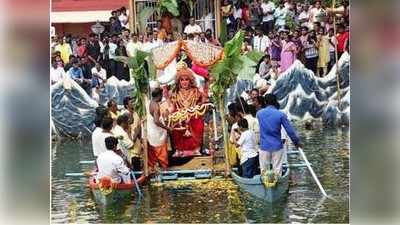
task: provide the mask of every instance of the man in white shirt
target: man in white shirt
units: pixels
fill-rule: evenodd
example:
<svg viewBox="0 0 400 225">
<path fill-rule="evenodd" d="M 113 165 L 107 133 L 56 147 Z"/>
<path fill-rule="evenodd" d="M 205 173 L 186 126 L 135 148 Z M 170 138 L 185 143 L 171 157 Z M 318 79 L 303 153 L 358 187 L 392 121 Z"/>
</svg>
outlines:
<svg viewBox="0 0 400 225">
<path fill-rule="evenodd" d="M 111 132 L 113 125 L 113 120 L 109 117 L 104 117 L 102 121 L 102 129 L 98 129 L 96 128 L 94 132 L 92 134 L 92 143 L 93 153 L 95 157 L 97 157 L 102 153 L 106 152 L 107 150 L 106 146 L 105 145 L 105 139 L 108 137 L 113 136 L 113 133 Z"/>
<path fill-rule="evenodd" d="M 100 63 L 98 62 L 96 62 L 95 67 L 92 68 L 91 71 L 93 78 L 94 80 L 95 78 L 96 87 L 100 85 L 100 86 L 104 83 L 106 82 L 107 77 L 106 70 L 103 68 L 102 68 Z"/>
<path fill-rule="evenodd" d="M 114 127 L 113 132 L 114 136 L 119 139 L 118 147 L 122 152 L 124 155 L 123 159 L 124 158 L 128 159 L 128 154 L 129 150 L 133 147 L 134 144 L 130 137 L 128 133 L 130 128 L 129 123 L 129 116 L 126 114 L 121 114 L 117 119 L 117 125 Z"/>
<path fill-rule="evenodd" d="M 127 14 L 127 11 L 125 7 L 120 7 L 122 8 L 118 11 L 120 11 L 120 16 L 119 14 L 118 19 L 120 22 L 122 27 L 124 27 L 128 29 L 129 27 L 129 18 Z"/>
<path fill-rule="evenodd" d="M 57 63 L 54 59 L 52 62 L 52 67 L 50 69 L 50 76 L 51 84 L 55 84 L 56 83 L 63 78 L 64 75 L 66 74 L 63 68 L 58 66 L 57 67 Z"/>
<path fill-rule="evenodd" d="M 265 52 L 267 49 L 271 44 L 270 40 L 267 35 L 263 34 L 261 30 L 257 30 L 256 35 L 253 39 L 253 50 L 256 50 L 260 52 Z"/>
<path fill-rule="evenodd" d="M 255 133 L 251 130 L 249 130 L 248 124 L 247 120 L 243 118 L 238 123 L 241 134 L 239 139 L 236 143 L 236 144 L 240 149 L 240 164 L 242 168 L 242 177 L 248 178 L 252 178 L 256 173 L 257 165 L 258 147 L 256 141 L 256 137 Z"/>
<path fill-rule="evenodd" d="M 273 30 L 274 26 L 274 17 L 275 3 L 274 5 L 273 1 L 268 1 L 268 3 L 266 3 L 266 0 L 263 0 L 265 1 L 261 4 L 262 14 L 263 12 L 262 24 L 262 28 L 264 32 L 264 33 L 268 33 Z"/>
<path fill-rule="evenodd" d="M 308 27 L 309 14 L 306 6 L 304 5 L 302 5 L 301 11 L 298 17 L 298 20 L 301 26 L 304 27 L 302 26 L 306 26 Z"/>
<path fill-rule="evenodd" d="M 100 87 L 103 87 L 104 83 L 106 83 L 107 79 L 106 69 L 102 68 L 100 63 L 98 62 L 96 62 L 95 66 L 91 69 L 92 79 L 92 98 L 99 102 L 100 98 L 99 94 L 100 90 Z"/>
<path fill-rule="evenodd" d="M 137 50 L 140 50 L 142 46 L 141 47 L 141 43 L 138 40 L 138 36 L 134 33 L 132 33 L 131 36 L 131 38 L 127 44 L 126 48 L 127 52 L 127 55 L 130 57 L 135 57 L 136 55 Z"/>
<path fill-rule="evenodd" d="M 323 23 L 322 17 L 325 11 L 324 10 L 321 6 L 321 1 L 317 0 L 315 3 L 314 7 L 309 10 L 309 27 L 310 29 L 314 29 L 314 23 L 316 22 L 320 22 L 322 27 L 323 25 L 324 27 L 324 21 Z"/>
<path fill-rule="evenodd" d="M 195 19 L 192 17 L 189 22 L 191 22 L 185 27 L 184 31 L 185 32 L 183 33 L 196 35 L 202 32 L 201 27 L 199 25 L 195 24 Z"/>
<path fill-rule="evenodd" d="M 130 169 L 125 165 L 123 160 L 118 153 L 117 144 L 118 146 L 118 139 L 112 136 L 106 138 L 104 142 L 107 150 L 99 155 L 96 161 L 97 162 L 98 170 L 97 179 L 101 179 L 103 177 L 108 176 L 112 178 L 113 183 L 121 183 L 122 180 L 124 184 L 125 183 L 131 183 L 130 173 Z"/>
<path fill-rule="evenodd" d="M 116 61 L 114 59 L 116 58 L 117 40 L 117 36 L 118 35 L 114 34 L 111 36 L 111 40 L 108 45 L 109 45 L 109 51 L 108 51 L 110 63 L 110 69 L 111 73 L 110 76 L 115 76 L 116 74 Z"/>
</svg>

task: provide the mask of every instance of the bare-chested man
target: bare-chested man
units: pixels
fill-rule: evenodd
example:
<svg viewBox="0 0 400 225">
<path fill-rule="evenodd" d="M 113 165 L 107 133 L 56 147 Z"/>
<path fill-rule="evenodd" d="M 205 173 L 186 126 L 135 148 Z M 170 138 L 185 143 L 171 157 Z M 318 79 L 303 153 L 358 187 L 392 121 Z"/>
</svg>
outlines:
<svg viewBox="0 0 400 225">
<path fill-rule="evenodd" d="M 152 91 L 152 99 L 149 104 L 147 118 L 147 133 L 149 145 L 148 153 L 149 155 L 149 167 L 153 168 L 157 161 L 158 161 L 160 165 L 163 169 L 167 169 L 168 163 L 167 143 L 168 131 L 172 128 L 165 126 L 161 120 L 160 107 L 160 103 L 162 99 L 162 91 L 159 87 Z"/>
</svg>

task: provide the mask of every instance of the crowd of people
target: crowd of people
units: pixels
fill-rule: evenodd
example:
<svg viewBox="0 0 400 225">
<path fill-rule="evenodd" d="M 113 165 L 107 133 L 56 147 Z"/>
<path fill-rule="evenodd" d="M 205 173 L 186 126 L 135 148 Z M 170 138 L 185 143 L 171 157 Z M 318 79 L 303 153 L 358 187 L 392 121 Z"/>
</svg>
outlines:
<svg viewBox="0 0 400 225">
<path fill-rule="evenodd" d="M 349 26 L 348 1 L 344 0 L 339 7 L 333 9 L 317 0 L 311 4 L 307 1 L 282 0 L 278 1 L 265 0 L 235 1 L 223 0 L 221 7 L 221 33 L 218 38 L 212 29 L 203 30 L 196 22 L 195 18 L 190 18 L 181 33 L 172 28 L 166 28 L 160 20 L 155 26 L 147 26 L 144 32 L 131 31 L 128 27 L 128 12 L 124 7 L 113 11 L 105 32 L 100 35 L 92 33 L 85 37 L 66 35 L 61 37 L 55 36 L 51 40 L 52 56 L 52 66 L 50 72 L 52 85 L 67 75 L 74 80 L 92 97 L 102 88 L 109 78 L 113 76 L 120 80 L 130 81 L 129 67 L 122 62 L 115 60 L 117 56 L 135 57 L 138 50 L 145 51 L 175 40 L 189 40 L 221 46 L 235 34 L 239 29 L 245 31 L 245 38 L 242 48 L 243 52 L 256 50 L 264 54 L 257 67 L 256 74 L 264 81 L 276 80 L 298 59 L 317 76 L 324 77 L 337 61 L 335 50 L 339 56 L 349 49 Z M 279 109 L 275 96 L 259 94 L 265 92 L 264 86 L 255 85 L 255 89 L 251 90 L 245 100 L 240 98 L 228 106 L 229 110 L 228 121 L 230 133 L 230 164 L 238 164 L 236 156 L 238 151 L 243 177 L 253 177 L 259 164 L 261 170 L 267 170 L 267 162 L 271 162 L 276 173 L 280 175 L 283 161 L 281 129 L 282 126 L 296 146 L 301 146 L 300 141 L 286 117 Z M 98 160 L 98 168 L 104 171 L 102 158 L 98 157 L 109 149 L 123 158 L 124 166 L 138 170 L 142 167 L 141 162 L 140 119 L 133 109 L 132 98 L 128 96 L 124 100 L 124 109 L 120 111 L 114 99 L 109 101 L 106 108 L 100 107 L 97 111 L 96 128 L 92 135 L 93 151 Z M 155 126 L 166 131 L 170 129 L 157 120 L 159 116 L 157 98 L 166 97 L 154 94 L 153 110 L 156 114 L 151 114 Z M 166 167 L 167 162 L 161 160 L 165 156 L 152 155 L 153 159 L 158 159 L 162 167 Z M 334 25 L 338 29 L 335 37 Z M 267 122 L 275 126 L 266 126 Z M 121 160 L 114 157 L 121 165 Z M 117 139 L 109 139 L 110 135 Z M 124 168 L 118 171 L 127 171 Z"/>
</svg>

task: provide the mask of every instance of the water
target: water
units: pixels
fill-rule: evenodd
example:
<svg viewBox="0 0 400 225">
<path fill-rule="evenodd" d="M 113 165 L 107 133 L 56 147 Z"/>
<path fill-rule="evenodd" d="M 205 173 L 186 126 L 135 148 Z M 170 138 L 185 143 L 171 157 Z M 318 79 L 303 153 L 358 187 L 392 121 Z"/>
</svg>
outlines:
<svg viewBox="0 0 400 225">
<path fill-rule="evenodd" d="M 58 144 L 53 144 L 52 155 L 52 195 L 51 218 L 53 223 L 349 223 L 349 133 L 348 129 L 329 129 L 320 127 L 313 130 L 305 130 L 300 128 L 299 132 L 305 146 L 304 151 L 307 156 L 327 193 L 335 199 L 335 201 L 323 198 L 307 169 L 303 168 L 292 169 L 290 186 L 288 196 L 281 201 L 273 204 L 266 204 L 242 191 L 229 179 L 166 182 L 162 183 L 154 183 L 143 188 L 144 199 L 135 198 L 122 204 L 106 208 L 96 205 L 87 184 L 87 177 L 66 177 L 64 173 L 90 171 L 93 165 L 79 164 L 80 160 L 93 160 L 90 141 L 69 141 Z M 299 156 L 294 155 L 289 158 L 289 162 L 295 162 Z"/>
</svg>

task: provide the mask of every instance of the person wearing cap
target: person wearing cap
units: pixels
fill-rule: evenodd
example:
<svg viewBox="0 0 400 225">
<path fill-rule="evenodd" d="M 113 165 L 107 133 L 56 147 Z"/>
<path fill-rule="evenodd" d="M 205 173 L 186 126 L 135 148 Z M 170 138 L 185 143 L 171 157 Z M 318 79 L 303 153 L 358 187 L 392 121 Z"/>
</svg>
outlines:
<svg viewBox="0 0 400 225">
<path fill-rule="evenodd" d="M 259 124 L 260 136 L 260 143 L 259 158 L 261 173 L 262 173 L 270 169 L 270 164 L 272 164 L 272 170 L 277 176 L 281 176 L 282 172 L 282 166 L 285 158 L 284 156 L 283 145 L 281 137 L 281 127 L 283 127 L 290 138 L 297 148 L 302 146 L 300 140 L 293 127 L 284 113 L 279 110 L 279 104 L 275 95 L 271 94 L 267 94 L 265 97 L 265 101 L 266 107 L 263 109 L 257 112 L 256 116 L 258 120 Z"/>
</svg>

